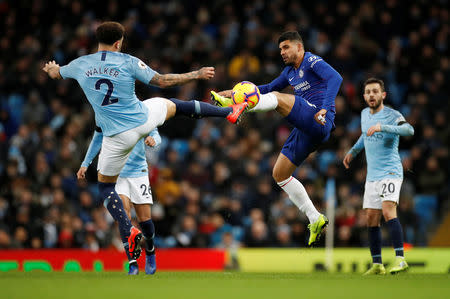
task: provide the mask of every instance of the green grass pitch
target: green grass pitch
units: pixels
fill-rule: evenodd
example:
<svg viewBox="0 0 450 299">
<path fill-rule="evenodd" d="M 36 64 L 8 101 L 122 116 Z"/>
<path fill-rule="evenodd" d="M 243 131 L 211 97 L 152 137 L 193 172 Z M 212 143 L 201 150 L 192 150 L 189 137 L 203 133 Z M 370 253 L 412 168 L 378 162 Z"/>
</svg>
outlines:
<svg viewBox="0 0 450 299">
<path fill-rule="evenodd" d="M 81 273 L 8 272 L 0 274 L 0 298 L 68 298 L 188 298 L 225 298 L 229 299 L 244 298 L 270 298 L 274 299 L 289 298 L 383 298 L 394 298 L 399 299 L 408 298 L 450 298 L 450 274 L 402 274 L 394 276 L 374 277 L 363 277 L 359 274 L 337 274 L 319 273 L 311 274 L 212 272 L 159 272 L 153 276 L 148 276 L 142 273 L 138 276 L 130 277 L 124 273 L 110 272 L 97 273 L 85 272 Z"/>
</svg>

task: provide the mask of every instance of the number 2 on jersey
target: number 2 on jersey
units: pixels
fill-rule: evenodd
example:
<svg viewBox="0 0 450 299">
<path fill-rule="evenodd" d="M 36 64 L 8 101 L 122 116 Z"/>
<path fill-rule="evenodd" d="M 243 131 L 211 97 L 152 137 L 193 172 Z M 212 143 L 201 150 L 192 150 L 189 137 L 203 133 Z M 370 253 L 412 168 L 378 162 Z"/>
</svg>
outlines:
<svg viewBox="0 0 450 299">
<path fill-rule="evenodd" d="M 113 92 L 114 88 L 114 86 L 110 80 L 106 79 L 100 79 L 96 82 L 95 86 L 96 90 L 99 90 L 101 85 L 104 84 L 106 84 L 108 88 L 107 92 L 103 100 L 101 105 L 104 106 L 105 106 L 119 102 L 118 101 L 118 99 L 112 99 L 110 98 Z"/>
</svg>

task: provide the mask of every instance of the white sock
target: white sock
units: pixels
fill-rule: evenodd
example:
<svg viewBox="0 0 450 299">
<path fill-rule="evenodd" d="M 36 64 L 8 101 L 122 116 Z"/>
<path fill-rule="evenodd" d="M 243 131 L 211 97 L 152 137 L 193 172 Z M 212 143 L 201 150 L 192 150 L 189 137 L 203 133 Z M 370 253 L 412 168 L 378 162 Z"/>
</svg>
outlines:
<svg viewBox="0 0 450 299">
<path fill-rule="evenodd" d="M 287 179 L 281 182 L 276 183 L 289 195 L 289 199 L 303 212 L 305 213 L 311 223 L 314 223 L 319 218 L 320 214 L 316 209 L 313 204 L 308 195 L 303 185 L 295 178 L 291 176 Z"/>
<path fill-rule="evenodd" d="M 260 98 L 256 106 L 249 110 L 247 111 L 252 112 L 264 112 L 276 109 L 278 105 L 278 101 L 274 93 L 269 93 L 265 94 L 261 94 Z"/>
</svg>

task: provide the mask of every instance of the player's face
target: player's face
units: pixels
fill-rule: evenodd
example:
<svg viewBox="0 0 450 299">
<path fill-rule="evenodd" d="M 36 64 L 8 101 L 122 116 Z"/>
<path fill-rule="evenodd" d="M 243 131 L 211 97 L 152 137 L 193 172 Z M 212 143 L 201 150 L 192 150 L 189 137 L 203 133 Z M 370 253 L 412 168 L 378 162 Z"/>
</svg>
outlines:
<svg viewBox="0 0 450 299">
<path fill-rule="evenodd" d="M 281 55 L 285 64 L 285 65 L 292 66 L 296 64 L 301 54 L 302 46 L 301 42 L 286 40 L 279 44 L 280 52 Z"/>
<path fill-rule="evenodd" d="M 386 96 L 386 92 L 382 92 L 380 84 L 376 83 L 370 83 L 365 86 L 364 94 L 364 98 L 369 107 L 370 108 L 375 110 L 379 108 L 383 101 Z"/>
</svg>

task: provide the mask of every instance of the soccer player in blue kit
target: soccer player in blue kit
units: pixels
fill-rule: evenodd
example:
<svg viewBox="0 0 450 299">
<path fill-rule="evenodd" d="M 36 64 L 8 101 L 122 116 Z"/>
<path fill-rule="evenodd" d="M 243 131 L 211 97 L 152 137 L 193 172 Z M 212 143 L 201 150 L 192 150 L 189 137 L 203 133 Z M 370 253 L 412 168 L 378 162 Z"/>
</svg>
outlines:
<svg viewBox="0 0 450 299">
<path fill-rule="evenodd" d="M 119 226 L 119 230 L 123 243 L 129 243 L 129 253 L 134 257 L 140 255 L 140 248 L 139 243 L 142 237 L 140 230 L 132 226 L 131 222 L 124 209 L 123 204 L 115 189 L 115 185 L 119 174 L 136 143 L 166 121 L 176 115 L 184 115 L 196 118 L 206 116 L 223 117 L 235 124 L 248 106 L 244 103 L 224 108 L 197 101 L 181 101 L 176 99 L 153 98 L 142 102 L 135 96 L 135 80 L 161 87 L 168 87 L 189 82 L 198 79 L 211 79 L 214 75 L 214 68 L 205 68 L 185 74 L 159 74 L 136 57 L 120 52 L 123 41 L 125 29 L 119 22 L 105 22 L 98 26 L 96 33 L 98 41 L 98 52 L 88 55 L 84 55 L 61 67 L 54 61 L 48 61 L 42 69 L 53 79 L 60 79 L 73 78 L 78 82 L 94 110 L 96 122 L 102 131 L 103 137 L 98 166 L 98 180 L 99 190 L 105 206 Z"/>
<path fill-rule="evenodd" d="M 279 77 L 268 84 L 258 86 L 262 97 L 257 104 L 250 112 L 259 112 L 275 110 L 285 118 L 294 128 L 285 143 L 273 169 L 273 177 L 279 186 L 288 194 L 291 201 L 302 211 L 306 214 L 310 222 L 308 226 L 310 233 L 308 245 L 313 245 L 318 239 L 328 223 L 328 219 L 317 211 L 309 197 L 303 185 L 292 175 L 297 167 L 321 144 L 328 140 L 331 132 L 334 128 L 335 108 L 334 102 L 342 81 L 342 76 L 320 57 L 309 52 L 305 52 L 302 39 L 298 32 L 290 31 L 282 34 L 278 41 L 281 55 L 286 66 Z M 213 101 L 220 106 L 229 106 L 233 103 L 230 98 L 232 90 L 227 90 L 219 93 L 211 92 Z M 294 95 L 276 92 L 282 90 L 290 84 L 294 90 Z"/>
<path fill-rule="evenodd" d="M 130 202 L 133 203 L 137 218 L 143 234 L 146 246 L 145 251 L 146 255 L 145 270 L 145 274 L 154 274 L 156 271 L 156 261 L 154 243 L 155 228 L 151 218 L 151 205 L 153 202 L 151 190 L 149 183 L 148 172 L 148 165 L 146 159 L 146 155 L 145 144 L 151 147 L 157 147 L 161 142 L 161 138 L 157 129 L 155 129 L 144 139 L 140 139 L 134 147 L 124 167 L 120 172 L 115 189 L 122 200 L 127 215 L 131 220 Z M 77 173 L 77 179 L 84 179 L 88 167 L 100 151 L 102 143 L 103 135 L 100 128 L 97 126 L 80 168 Z M 128 250 L 128 243 L 123 243 L 129 262 L 129 275 L 137 275 L 139 271 L 138 265 L 135 257 L 131 256 Z"/>
<path fill-rule="evenodd" d="M 366 212 L 369 237 L 369 245 L 374 265 L 363 275 L 383 274 L 387 273 L 382 263 L 381 252 L 382 239 L 380 225 L 381 215 L 383 215 L 389 230 L 396 256 L 395 262 L 389 273 L 394 274 L 408 269 L 408 265 L 404 259 L 403 244 L 403 234 L 401 225 L 397 217 L 397 209 L 403 177 L 403 170 L 401 160 L 398 152 L 399 136 L 411 136 L 415 133 L 413 127 L 405 121 L 404 117 L 397 111 L 383 105 L 386 94 L 383 80 L 370 77 L 364 84 L 364 99 L 368 106 L 361 113 L 361 127 L 362 133 L 358 140 L 344 158 L 343 163 L 348 170 L 350 163 L 361 150 L 365 149 L 367 164 L 367 172 L 363 204 L 363 208 Z"/>
</svg>

